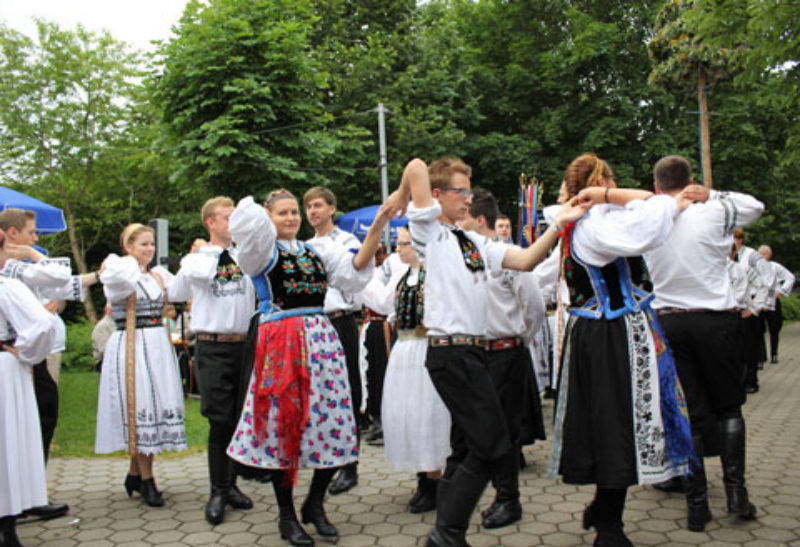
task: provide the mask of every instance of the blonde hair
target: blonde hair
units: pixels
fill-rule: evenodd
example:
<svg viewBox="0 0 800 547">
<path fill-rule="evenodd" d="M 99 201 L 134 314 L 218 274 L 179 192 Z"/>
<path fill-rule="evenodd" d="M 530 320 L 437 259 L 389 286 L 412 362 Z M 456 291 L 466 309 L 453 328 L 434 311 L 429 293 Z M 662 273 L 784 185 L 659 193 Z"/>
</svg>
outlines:
<svg viewBox="0 0 800 547">
<path fill-rule="evenodd" d="M 434 161 L 428 167 L 429 176 L 431 189 L 443 189 L 449 186 L 451 182 L 453 174 L 459 173 L 469 177 L 473 176 L 471 167 L 458 157 L 451 157 L 445 156 Z"/>
<path fill-rule="evenodd" d="M 201 216 L 203 224 L 205 225 L 205 220 L 210 217 L 214 216 L 216 209 L 220 207 L 233 207 L 234 203 L 232 199 L 226 196 L 217 196 L 207 200 L 201 208 Z"/>
<path fill-rule="evenodd" d="M 126 226 L 121 233 L 120 240 L 122 251 L 127 254 L 127 246 L 137 239 L 139 235 L 146 232 L 154 235 L 155 231 L 152 227 L 144 225 L 140 223 L 133 223 Z"/>
</svg>

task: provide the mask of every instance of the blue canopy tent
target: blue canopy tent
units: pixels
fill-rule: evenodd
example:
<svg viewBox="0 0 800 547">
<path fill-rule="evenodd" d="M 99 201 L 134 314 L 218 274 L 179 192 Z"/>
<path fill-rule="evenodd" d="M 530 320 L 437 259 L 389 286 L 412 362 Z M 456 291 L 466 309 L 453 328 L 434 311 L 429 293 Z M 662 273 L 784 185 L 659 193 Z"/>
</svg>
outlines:
<svg viewBox="0 0 800 547">
<path fill-rule="evenodd" d="M 0 211 L 10 208 L 14 208 L 30 210 L 36 213 L 36 230 L 41 234 L 46 234 L 60 232 L 66 230 L 66 225 L 62 210 L 19 192 L 0 185 Z"/>
<path fill-rule="evenodd" d="M 341 229 L 352 233 L 362 241 L 363 241 L 369 228 L 372 224 L 381 205 L 372 205 L 345 213 L 334 220 L 335 224 Z M 397 228 L 408 224 L 408 219 L 404 217 L 393 219 L 390 223 L 390 237 L 393 247 L 397 239 Z"/>
</svg>

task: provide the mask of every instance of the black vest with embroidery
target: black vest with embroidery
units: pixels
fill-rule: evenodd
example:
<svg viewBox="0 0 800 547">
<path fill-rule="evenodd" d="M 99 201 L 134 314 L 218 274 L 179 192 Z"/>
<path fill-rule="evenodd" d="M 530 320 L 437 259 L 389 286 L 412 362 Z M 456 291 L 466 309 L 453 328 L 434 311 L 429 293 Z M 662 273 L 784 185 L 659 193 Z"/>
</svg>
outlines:
<svg viewBox="0 0 800 547">
<path fill-rule="evenodd" d="M 279 246 L 277 248 L 277 260 L 274 266 L 267 275 L 269 279 L 272 295 L 272 303 L 283 310 L 305 307 L 323 307 L 327 284 L 327 274 L 321 259 L 307 245 L 302 245 L 300 251 L 295 255 Z"/>
<path fill-rule="evenodd" d="M 623 306 L 623 297 L 620 285 L 620 276 L 618 270 L 618 264 L 624 264 L 630 272 L 630 279 L 632 284 L 648 293 L 652 291 L 652 285 L 646 265 L 642 257 L 638 256 L 628 258 L 620 262 L 614 261 L 599 269 L 606 286 L 610 299 L 611 309 L 617 309 Z M 564 269 L 565 273 L 565 279 L 569 290 L 570 300 L 570 307 L 582 307 L 591 298 L 597 296 L 591 277 L 586 266 L 576 261 L 571 255 L 565 259 Z"/>
<path fill-rule="evenodd" d="M 395 325 L 397 330 L 412 330 L 419 326 L 423 326 L 424 310 L 424 291 L 425 269 L 420 267 L 417 283 L 411 287 L 408 283 L 408 279 L 412 271 L 410 268 L 398 283 L 395 295 L 395 310 L 396 318 Z"/>
</svg>

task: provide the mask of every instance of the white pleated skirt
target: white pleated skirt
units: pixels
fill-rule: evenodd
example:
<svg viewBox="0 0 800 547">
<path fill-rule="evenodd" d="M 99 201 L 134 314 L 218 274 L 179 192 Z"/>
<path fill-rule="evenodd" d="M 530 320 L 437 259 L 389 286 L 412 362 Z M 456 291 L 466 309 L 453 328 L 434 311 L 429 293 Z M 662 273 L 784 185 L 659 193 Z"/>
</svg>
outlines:
<svg viewBox="0 0 800 547">
<path fill-rule="evenodd" d="M 425 367 L 427 340 L 423 337 L 405 336 L 401 330 L 390 355 L 384 382 L 382 406 L 382 421 L 385 454 L 390 465 L 394 471 L 409 471 L 416 472 L 442 470 L 445 462 L 451 451 L 450 440 L 451 421 L 449 412 L 437 392 Z"/>
<path fill-rule="evenodd" d="M 47 504 L 46 478 L 40 424 L 33 384 L 32 367 L 23 364 L 11 353 L 0 351 L 0 517 L 17 515 L 30 508 Z"/>
<path fill-rule="evenodd" d="M 178 365 L 174 350 L 165 328 L 157 327 L 136 329 L 136 417 L 137 451 L 142 454 L 154 454 L 165 451 L 181 451 L 187 448 L 185 429 L 185 416 L 183 394 Z M 127 450 L 127 434 L 128 428 L 125 371 L 126 342 L 125 331 L 117 330 L 110 336 L 105 349 L 99 391 L 95 450 L 98 454 Z"/>
</svg>

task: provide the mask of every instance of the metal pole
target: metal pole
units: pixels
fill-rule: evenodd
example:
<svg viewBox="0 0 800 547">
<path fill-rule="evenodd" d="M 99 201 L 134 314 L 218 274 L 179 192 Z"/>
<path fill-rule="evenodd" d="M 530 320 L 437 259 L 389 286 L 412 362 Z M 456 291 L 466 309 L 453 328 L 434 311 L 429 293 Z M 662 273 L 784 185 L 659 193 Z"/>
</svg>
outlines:
<svg viewBox="0 0 800 547">
<path fill-rule="evenodd" d="M 385 123 L 385 108 L 383 103 L 379 103 L 377 108 L 378 118 L 380 165 L 381 182 L 382 202 L 386 201 L 388 197 L 388 185 L 387 162 L 386 144 Z M 387 225 L 384 231 L 384 241 L 387 251 L 390 249 L 390 225 Z"/>
</svg>

